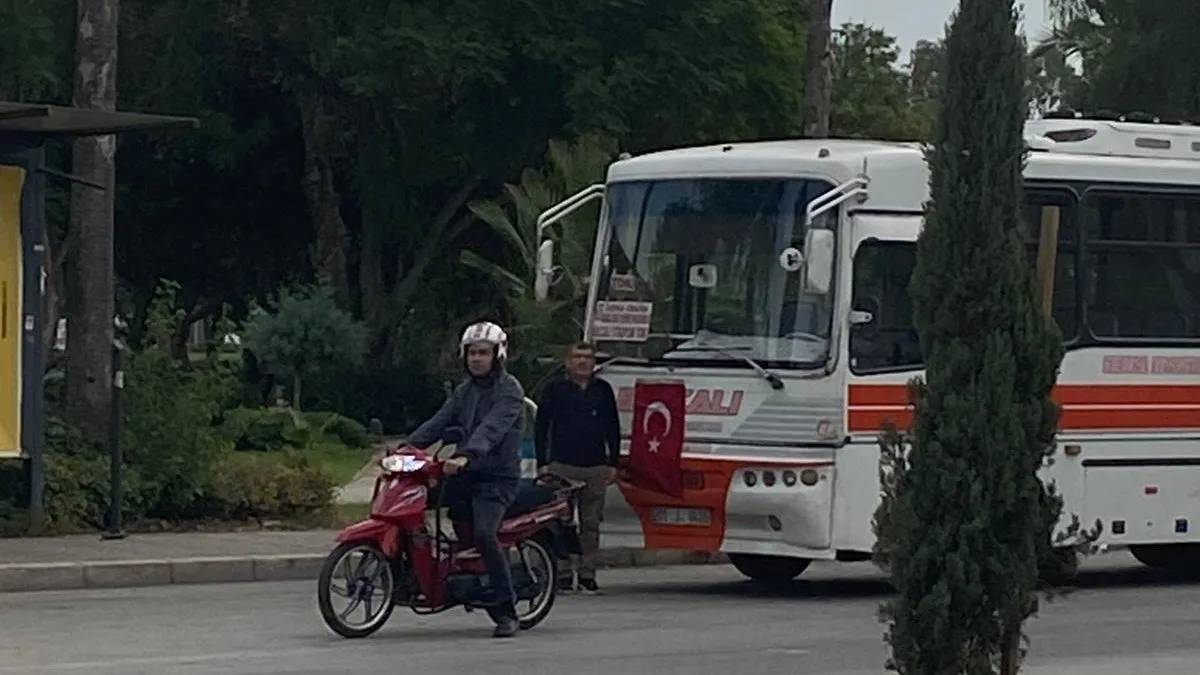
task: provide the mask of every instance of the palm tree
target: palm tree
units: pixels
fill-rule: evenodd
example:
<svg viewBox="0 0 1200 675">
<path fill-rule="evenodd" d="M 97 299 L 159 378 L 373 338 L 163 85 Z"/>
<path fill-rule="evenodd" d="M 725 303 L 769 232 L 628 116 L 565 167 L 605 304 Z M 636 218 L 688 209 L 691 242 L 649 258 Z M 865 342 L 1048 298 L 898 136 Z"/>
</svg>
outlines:
<svg viewBox="0 0 1200 675">
<path fill-rule="evenodd" d="M 1032 53 L 1036 59 L 1053 50 L 1067 57 L 1078 57 L 1086 61 L 1101 58 L 1111 45 L 1111 33 L 1108 29 L 1110 23 L 1105 0 L 1046 0 L 1051 26 L 1050 34 L 1040 41 Z"/>
<path fill-rule="evenodd" d="M 461 253 L 461 262 L 478 271 L 506 290 L 513 319 L 510 333 L 523 347 L 520 351 L 530 357 L 563 348 L 582 334 L 582 311 L 590 267 L 598 213 L 594 207 L 582 209 L 555 226 L 557 263 L 561 270 L 550 301 L 540 304 L 534 297 L 531 283 L 535 275 L 538 243 L 537 220 L 540 213 L 571 195 L 597 182 L 603 182 L 607 168 L 616 155 L 615 142 L 599 136 L 588 135 L 571 142 L 555 140 L 550 141 L 544 170 L 526 169 L 517 184 L 506 184 L 502 196 L 496 199 L 472 202 L 468 208 L 504 241 L 504 249 L 488 256 L 468 249 Z"/>
</svg>

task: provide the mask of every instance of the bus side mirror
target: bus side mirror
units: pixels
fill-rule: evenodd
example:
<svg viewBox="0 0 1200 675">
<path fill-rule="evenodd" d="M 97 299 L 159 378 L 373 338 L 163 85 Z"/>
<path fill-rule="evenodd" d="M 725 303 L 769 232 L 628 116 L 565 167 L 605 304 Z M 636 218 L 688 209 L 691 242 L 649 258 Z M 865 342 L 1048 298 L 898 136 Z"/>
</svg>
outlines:
<svg viewBox="0 0 1200 675">
<path fill-rule="evenodd" d="M 815 295 L 823 295 L 828 293 L 832 285 L 834 265 L 835 234 L 832 230 L 824 229 L 809 229 L 806 233 L 803 252 L 805 263 L 804 293 Z"/>
<path fill-rule="evenodd" d="M 549 290 L 554 272 L 554 241 L 546 238 L 539 246 L 537 252 L 536 274 L 534 291 L 537 301 L 543 301 L 547 299 Z"/>
</svg>

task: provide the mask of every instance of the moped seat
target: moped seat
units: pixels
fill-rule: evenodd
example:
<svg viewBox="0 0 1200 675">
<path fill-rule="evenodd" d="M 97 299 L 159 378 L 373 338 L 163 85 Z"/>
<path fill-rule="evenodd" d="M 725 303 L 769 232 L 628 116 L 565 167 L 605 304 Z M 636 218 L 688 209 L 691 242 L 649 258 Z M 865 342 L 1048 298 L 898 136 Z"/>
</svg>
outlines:
<svg viewBox="0 0 1200 675">
<path fill-rule="evenodd" d="M 533 483 L 523 481 L 514 501 L 505 512 L 504 518 L 509 519 L 524 515 L 550 503 L 554 500 L 556 493 L 553 489 Z"/>
</svg>

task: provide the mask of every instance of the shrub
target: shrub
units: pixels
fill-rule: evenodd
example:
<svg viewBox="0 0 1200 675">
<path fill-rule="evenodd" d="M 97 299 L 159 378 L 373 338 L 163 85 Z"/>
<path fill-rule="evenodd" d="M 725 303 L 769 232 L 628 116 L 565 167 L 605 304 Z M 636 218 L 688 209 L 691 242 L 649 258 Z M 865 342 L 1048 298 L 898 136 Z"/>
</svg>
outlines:
<svg viewBox="0 0 1200 675">
<path fill-rule="evenodd" d="M 127 356 L 123 443 L 127 466 L 135 468 L 145 482 L 144 511 L 135 515 L 171 520 L 195 515 L 194 503 L 209 470 L 226 446 L 212 426 L 226 403 L 236 395 L 238 383 L 237 364 L 221 360 L 216 353 L 195 361 L 182 361 L 172 358 L 170 348 L 173 332 L 179 317 L 175 296 L 178 286 L 165 281 L 159 288 L 147 313 L 145 338 L 142 351 Z"/>
<path fill-rule="evenodd" d="M 303 380 L 324 371 L 357 366 L 366 352 L 366 331 L 363 325 L 337 306 L 331 289 L 325 285 L 281 291 L 278 301 L 272 304 L 269 310 L 256 309 L 246 325 L 244 342 L 262 368 L 291 383 L 293 407 L 300 408 L 303 398 Z"/>
<path fill-rule="evenodd" d="M 89 443 L 81 432 L 60 418 L 51 415 L 46 418 L 44 429 L 46 530 L 62 534 L 103 527 L 107 515 L 109 496 L 109 457 L 97 444 Z M 0 535 L 27 534 L 28 475 L 21 462 L 13 461 L 0 469 L 0 494 L 6 495 L 7 499 L 0 499 Z M 127 519 L 141 518 L 147 512 L 147 495 L 151 493 L 136 466 L 126 466 L 124 473 L 124 497 L 123 510 Z"/>
<path fill-rule="evenodd" d="M 307 421 L 317 430 L 320 437 L 326 439 L 335 439 L 346 446 L 354 448 L 364 448 L 370 445 L 371 439 L 365 426 L 355 420 L 333 412 L 313 412 L 304 414 Z"/>
<path fill-rule="evenodd" d="M 305 448 L 311 443 L 311 427 L 305 418 L 291 408 L 238 408 L 223 412 L 223 420 L 218 429 L 221 438 L 238 450 L 274 451 L 287 447 L 296 448 Z"/>
<path fill-rule="evenodd" d="M 108 456 L 66 456 L 48 453 L 46 457 L 46 526 L 53 532 L 63 534 L 104 527 L 109 509 L 110 469 Z M 123 492 L 122 509 L 125 522 L 136 522 L 152 510 L 156 489 L 142 478 L 138 467 L 126 466 L 123 473 Z"/>
<path fill-rule="evenodd" d="M 290 408 L 239 408 L 224 412 L 218 432 L 223 440 L 239 450 L 275 451 L 286 448 L 307 449 L 321 441 L 335 441 L 340 444 L 356 448 L 367 447 L 371 442 L 365 427 L 354 420 L 329 411 L 301 413 Z"/>
<path fill-rule="evenodd" d="M 188 364 L 173 360 L 166 352 L 157 348 L 151 348 L 129 359 L 126 390 L 124 447 L 127 464 L 138 469 L 157 494 L 147 497 L 148 515 L 168 519 L 185 516 L 192 512 L 191 506 L 202 485 L 205 474 L 225 447 L 213 427 L 222 402 L 237 381 L 227 365 L 214 360 Z"/>
<path fill-rule="evenodd" d="M 331 514 L 334 501 L 334 482 L 328 471 L 299 454 L 290 452 L 272 454 L 252 453 L 230 453 L 222 457 L 213 468 L 204 495 L 205 515 L 226 520 L 306 517 Z"/>
</svg>

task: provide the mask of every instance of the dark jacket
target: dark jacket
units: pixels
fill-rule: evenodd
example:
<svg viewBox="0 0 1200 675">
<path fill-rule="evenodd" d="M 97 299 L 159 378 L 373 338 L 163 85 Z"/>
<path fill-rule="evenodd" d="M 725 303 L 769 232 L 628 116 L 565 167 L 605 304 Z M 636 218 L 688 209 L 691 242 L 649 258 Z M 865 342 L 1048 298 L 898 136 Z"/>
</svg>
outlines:
<svg viewBox="0 0 1200 675">
<path fill-rule="evenodd" d="M 618 466 L 620 449 L 620 426 L 615 396 L 611 386 L 602 379 L 592 378 L 586 388 L 582 388 L 567 377 L 553 379 L 545 387 L 539 401 L 535 425 L 535 447 L 539 467 L 554 462 L 583 467 L 606 465 Z"/>
<path fill-rule="evenodd" d="M 520 442 L 521 420 L 524 409 L 524 391 L 518 380 L 503 369 L 498 369 L 490 375 L 482 378 L 470 377 L 458 386 L 439 410 L 408 437 L 407 443 L 418 448 L 425 448 L 440 440 L 446 427 L 462 427 L 464 441 L 457 446 L 454 455 L 468 457 L 468 463 L 465 471 L 479 478 L 519 479 L 521 474 Z"/>
</svg>

